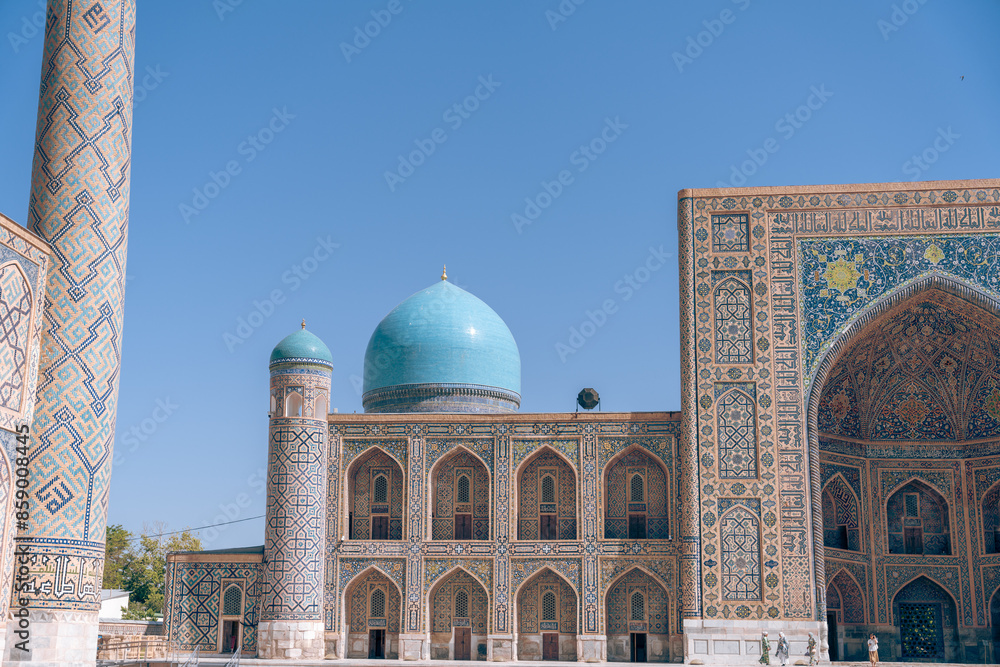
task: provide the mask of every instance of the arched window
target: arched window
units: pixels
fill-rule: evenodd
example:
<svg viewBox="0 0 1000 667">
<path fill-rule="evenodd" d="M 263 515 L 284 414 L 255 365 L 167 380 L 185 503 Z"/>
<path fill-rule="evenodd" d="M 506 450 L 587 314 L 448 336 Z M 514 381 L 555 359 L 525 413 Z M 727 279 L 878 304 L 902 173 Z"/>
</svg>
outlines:
<svg viewBox="0 0 1000 667">
<path fill-rule="evenodd" d="M 557 620 L 557 607 L 555 594 L 552 591 L 548 591 L 543 594 L 541 607 L 542 611 L 542 621 L 553 621 Z"/>
<path fill-rule="evenodd" d="M 465 475 L 461 475 L 457 480 L 456 503 L 470 503 L 470 482 L 469 477 Z"/>
<path fill-rule="evenodd" d="M 555 495 L 555 483 L 554 478 L 550 475 L 545 475 L 541 481 L 541 503 L 552 503 L 556 502 Z"/>
<path fill-rule="evenodd" d="M 464 590 L 460 590 L 456 592 L 454 605 L 455 613 L 455 617 L 460 618 L 469 618 L 469 600 L 468 593 Z"/>
<path fill-rule="evenodd" d="M 303 399 L 301 394 L 295 391 L 291 391 L 286 395 L 285 402 L 285 417 L 301 417 L 302 415 Z"/>
<path fill-rule="evenodd" d="M 644 502 L 644 495 L 643 480 L 641 475 L 637 473 L 632 476 L 630 482 L 630 502 L 636 503 L 640 503 Z"/>
<path fill-rule="evenodd" d="M 270 398 L 270 402 L 269 413 L 270 416 L 276 416 L 276 397 L 272 394 Z"/>
<path fill-rule="evenodd" d="M 240 616 L 242 607 L 242 592 L 239 586 L 233 585 L 225 590 L 223 598 L 223 605 L 222 614 L 226 616 Z"/>
<path fill-rule="evenodd" d="M 379 475 L 375 477 L 373 488 L 373 502 L 378 503 L 388 503 L 388 478 L 384 475 Z"/>
<path fill-rule="evenodd" d="M 386 599 L 384 591 L 380 588 L 376 588 L 371 592 L 370 613 L 370 617 L 373 618 L 380 619 L 385 618 Z"/>
<path fill-rule="evenodd" d="M 631 620 L 634 621 L 641 622 L 645 621 L 645 603 L 643 594 L 637 590 L 631 597 Z"/>
<path fill-rule="evenodd" d="M 889 554 L 950 555 L 950 545 L 949 512 L 947 503 L 943 497 L 930 486 L 918 480 L 912 480 L 891 495 L 886 505 L 887 532 Z"/>
<path fill-rule="evenodd" d="M 314 401 L 314 408 L 313 417 L 321 419 L 326 418 L 328 411 L 328 405 L 326 392 L 319 392 Z"/>
</svg>

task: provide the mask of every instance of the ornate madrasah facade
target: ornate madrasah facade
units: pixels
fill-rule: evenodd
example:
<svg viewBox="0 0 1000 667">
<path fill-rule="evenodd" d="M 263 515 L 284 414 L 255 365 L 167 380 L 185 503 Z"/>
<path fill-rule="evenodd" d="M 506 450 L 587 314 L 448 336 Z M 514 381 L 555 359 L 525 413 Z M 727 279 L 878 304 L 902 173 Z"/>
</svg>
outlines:
<svg viewBox="0 0 1000 667">
<path fill-rule="evenodd" d="M 822 660 L 863 658 L 867 633 L 878 634 L 882 659 L 996 662 L 1000 598 L 1000 180 L 680 191 L 678 202 L 682 403 L 680 412 L 521 414 L 518 346 L 497 313 L 445 279 L 403 301 L 377 326 L 365 355 L 364 415 L 328 414 L 334 355 L 304 328 L 281 341 L 271 355 L 267 518 L 263 546 L 169 556 L 165 618 L 169 638 L 182 649 L 286 659 L 372 657 L 420 659 L 755 662 L 762 632 L 786 632 L 794 659 L 802 661 L 809 631 L 818 637 Z M 120 359 L 128 214 L 135 0 L 48 1 L 28 229 L 0 216 L 0 652 L 4 664 L 93 665 L 95 658 Z"/>
<path fill-rule="evenodd" d="M 810 631 L 824 660 L 865 659 L 868 633 L 877 633 L 882 659 L 993 662 L 1000 604 L 1000 180 L 714 190 L 682 190 L 678 200 L 682 404 L 680 412 L 521 414 L 519 350 L 503 319 L 476 297 L 444 279 L 404 300 L 375 328 L 364 356 L 364 414 L 329 414 L 330 380 L 336 358 L 317 336 L 303 328 L 278 343 L 271 356 L 267 515 L 263 547 L 169 555 L 165 617 L 170 638 L 189 651 L 225 652 L 237 646 L 260 657 L 515 660 L 757 662 L 763 632 L 787 634 L 793 661 L 804 661 Z"/>
</svg>

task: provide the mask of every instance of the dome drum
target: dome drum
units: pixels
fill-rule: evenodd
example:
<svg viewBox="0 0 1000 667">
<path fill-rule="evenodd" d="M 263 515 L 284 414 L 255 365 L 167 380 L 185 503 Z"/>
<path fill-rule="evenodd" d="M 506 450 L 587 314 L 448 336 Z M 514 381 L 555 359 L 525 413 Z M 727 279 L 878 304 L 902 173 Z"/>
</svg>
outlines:
<svg viewBox="0 0 1000 667">
<path fill-rule="evenodd" d="M 520 397 L 518 393 L 495 387 L 467 384 L 415 384 L 389 387 L 365 392 L 362 401 L 366 413 L 396 413 L 400 412 L 413 413 L 515 413 L 520 406 Z"/>
</svg>

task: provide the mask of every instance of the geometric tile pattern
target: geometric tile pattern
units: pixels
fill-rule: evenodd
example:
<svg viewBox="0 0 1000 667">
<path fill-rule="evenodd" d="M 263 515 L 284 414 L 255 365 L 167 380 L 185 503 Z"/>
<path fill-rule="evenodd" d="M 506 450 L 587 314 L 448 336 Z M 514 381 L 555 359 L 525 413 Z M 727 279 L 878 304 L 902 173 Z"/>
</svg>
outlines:
<svg viewBox="0 0 1000 667">
<path fill-rule="evenodd" d="M 29 209 L 29 228 L 50 244 L 53 261 L 47 279 L 45 319 L 30 460 L 29 491 L 32 497 L 28 527 L 18 542 L 32 549 L 60 545 L 75 568 L 84 567 L 83 560 L 102 559 L 118 396 L 128 219 L 135 10 L 133 0 L 103 0 L 98 3 L 51 3 L 47 21 Z M 99 561 L 72 586 L 32 606 L 95 610 L 99 607 Z"/>
<path fill-rule="evenodd" d="M 169 587 L 165 595 L 164 608 L 164 621 L 169 640 L 177 643 L 180 650 L 191 651 L 199 647 L 202 652 L 214 652 L 218 650 L 219 642 L 222 583 L 225 579 L 227 588 L 230 581 L 241 582 L 244 591 L 242 613 L 242 644 L 245 652 L 252 655 L 256 650 L 258 617 L 261 594 L 260 564 L 239 562 L 182 562 L 168 564 L 168 577 Z"/>
<path fill-rule="evenodd" d="M 748 216 L 744 214 L 721 214 L 712 216 L 713 252 L 749 252 Z"/>
<path fill-rule="evenodd" d="M 849 624 L 865 624 L 864 598 L 856 581 L 842 568 L 831 581 L 828 590 L 834 592 L 838 598 L 836 608 L 828 603 L 828 608 L 839 610 L 838 622 Z"/>
<path fill-rule="evenodd" d="M 725 600 L 742 601 L 760 600 L 761 595 L 760 556 L 760 546 L 758 520 L 751 512 L 742 506 L 737 506 L 720 519 L 720 531 L 723 548 L 722 555 L 722 581 Z"/>
<path fill-rule="evenodd" d="M 756 479 L 758 474 L 757 467 L 756 427 L 754 403 L 751 398 L 741 391 L 734 390 L 725 395 L 717 404 L 719 443 L 719 476 L 725 479 Z"/>
<path fill-rule="evenodd" d="M 31 291 L 26 278 L 16 262 L 11 262 L 0 267 L 0 408 L 20 413 L 24 395 L 25 383 L 28 373 L 29 329 L 32 307 Z"/>
<path fill-rule="evenodd" d="M 838 476 L 827 483 L 823 491 L 823 507 L 824 541 L 825 546 L 834 548 L 860 551 L 859 512 L 858 503 L 856 497 L 842 477 Z M 840 534 L 843 526 L 844 535 Z M 846 543 L 841 539 L 846 536 Z"/>
<path fill-rule="evenodd" d="M 390 633 L 398 633 L 400 629 L 400 596 L 398 588 L 394 585 L 382 574 L 376 571 L 371 571 L 362 578 L 351 584 L 351 593 L 347 607 L 348 618 L 347 622 L 353 632 L 367 633 L 368 628 L 383 628 Z M 380 615 L 369 615 L 371 608 L 370 601 L 375 590 L 380 590 L 385 597 L 384 613 Z"/>
<path fill-rule="evenodd" d="M 750 289 L 737 279 L 730 279 L 715 287 L 715 325 L 716 329 L 715 344 L 716 364 L 752 364 L 752 299 Z"/>
<path fill-rule="evenodd" d="M 434 471 L 432 486 L 434 495 L 432 528 L 434 540 L 449 540 L 454 538 L 454 515 L 460 513 L 472 514 L 471 540 L 488 540 L 490 532 L 489 489 L 489 474 L 479 458 L 464 450 L 456 450 L 439 463 Z M 461 502 L 455 494 L 456 480 L 459 470 L 471 471 L 469 478 L 471 485 L 468 500 Z"/>
<path fill-rule="evenodd" d="M 402 525 L 404 492 L 402 471 L 394 459 L 377 447 L 367 450 L 364 457 L 355 461 L 348 483 L 350 505 L 354 523 L 353 528 L 354 539 L 370 539 L 371 518 L 372 514 L 389 515 L 388 539 L 397 540 L 402 539 Z M 386 498 L 385 502 L 376 504 L 371 498 L 371 483 L 380 474 L 388 481 Z"/>
<path fill-rule="evenodd" d="M 32 422 L 36 400 L 36 389 L 45 298 L 46 272 L 49 264 L 47 250 L 43 250 L 41 242 L 27 235 L 25 230 L 0 214 L 0 273 L 3 283 L 0 299 L 0 337 L 3 341 L 0 351 L 0 367 L 6 375 L 0 378 L 0 385 L 4 388 L 0 396 L 0 428 L 16 433 L 18 425 Z M 26 301 L 31 309 L 25 310 Z"/>
<path fill-rule="evenodd" d="M 269 429 L 271 437 L 268 465 L 268 498 L 265 537 L 264 577 L 265 585 L 261 614 L 262 620 L 320 620 L 322 612 L 325 533 L 322 518 L 325 514 L 326 494 L 326 430 L 320 422 L 309 424 L 305 420 L 272 418 Z"/>
</svg>

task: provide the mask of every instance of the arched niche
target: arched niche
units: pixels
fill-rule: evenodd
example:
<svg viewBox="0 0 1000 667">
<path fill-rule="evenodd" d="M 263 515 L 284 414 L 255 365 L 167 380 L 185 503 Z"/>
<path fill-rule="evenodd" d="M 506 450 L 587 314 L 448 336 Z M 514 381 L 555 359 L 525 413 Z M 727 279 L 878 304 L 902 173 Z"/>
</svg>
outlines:
<svg viewBox="0 0 1000 667">
<path fill-rule="evenodd" d="M 617 662 L 670 662 L 670 597 L 666 587 L 658 578 L 637 566 L 620 575 L 609 587 L 605 597 L 605 630 L 607 638 L 607 660 Z"/>
<path fill-rule="evenodd" d="M 372 447 L 351 463 L 347 475 L 347 513 L 348 539 L 371 540 L 402 540 L 404 535 L 405 485 L 403 471 L 400 465 L 390 454 L 378 447 Z"/>
<path fill-rule="evenodd" d="M 887 552 L 891 554 L 926 555 L 949 555 L 951 551 L 951 539 L 948 501 L 937 490 L 921 480 L 913 479 L 895 490 L 887 499 L 885 509 L 886 514 Z"/>
<path fill-rule="evenodd" d="M 576 642 L 579 608 L 578 597 L 571 583 L 552 569 L 543 568 L 522 583 L 517 592 L 515 615 L 517 626 L 517 660 L 555 660 L 572 661 L 577 659 Z"/>
<path fill-rule="evenodd" d="M 515 491 L 517 512 L 517 540 L 573 540 L 577 538 L 577 488 L 575 471 L 565 458 L 550 447 L 543 446 L 519 466 Z"/>
<path fill-rule="evenodd" d="M 854 551 L 861 551 L 860 526 L 860 505 L 852 489 L 840 475 L 836 475 L 828 481 L 823 490 L 822 498 L 824 537 L 824 547 Z"/>
<path fill-rule="evenodd" d="M 435 463 L 430 473 L 431 517 L 430 526 L 431 540 L 490 540 L 490 475 L 484 463 L 475 455 L 463 447 L 457 447 Z"/>
<path fill-rule="evenodd" d="M 479 580 L 462 568 L 457 568 L 436 581 L 429 593 L 431 643 L 430 650 L 432 660 L 456 660 L 485 659 L 485 646 L 489 630 L 489 595 Z M 480 657 L 480 644 L 484 647 Z"/>
<path fill-rule="evenodd" d="M 669 474 L 660 459 L 640 447 L 633 445 L 608 462 L 604 472 L 604 534 L 606 539 L 668 539 L 670 535 L 668 491 L 669 487 Z"/>
<path fill-rule="evenodd" d="M 400 630 L 402 626 L 402 616 L 401 593 L 395 582 L 374 567 L 370 567 L 357 575 L 345 589 L 344 597 L 346 633 L 347 639 L 346 658 L 398 658 Z"/>
</svg>

